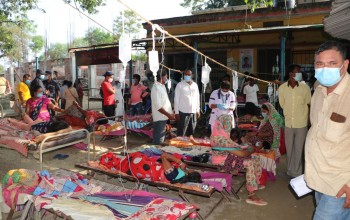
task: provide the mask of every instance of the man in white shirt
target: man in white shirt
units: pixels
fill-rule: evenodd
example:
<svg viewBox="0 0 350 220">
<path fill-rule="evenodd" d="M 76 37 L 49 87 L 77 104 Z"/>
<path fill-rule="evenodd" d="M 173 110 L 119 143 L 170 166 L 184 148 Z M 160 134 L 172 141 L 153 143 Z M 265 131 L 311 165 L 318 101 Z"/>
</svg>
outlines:
<svg viewBox="0 0 350 220">
<path fill-rule="evenodd" d="M 68 87 L 67 86 L 67 80 L 64 80 L 62 86 L 60 87 L 60 91 L 61 107 L 63 109 L 65 109 L 66 102 L 65 95 L 65 91 Z"/>
<path fill-rule="evenodd" d="M 197 121 L 200 115 L 200 99 L 198 85 L 192 81 L 193 73 L 189 70 L 185 70 L 184 75 L 184 80 L 177 84 L 175 91 L 174 105 L 176 122 L 178 122 L 177 131 L 177 136 L 189 136 L 191 141 L 194 141 L 193 136 Z"/>
<path fill-rule="evenodd" d="M 233 111 L 234 111 L 237 105 L 236 97 L 234 93 L 230 90 L 230 86 L 231 85 L 226 82 L 222 82 L 220 86 L 220 89 L 214 90 L 211 94 L 209 101 L 209 106 L 212 110 L 210 117 L 209 124 L 212 126 L 214 126 L 216 119 L 221 115 L 226 114 L 231 116 L 232 118 L 232 125 L 233 129 L 235 127 Z"/>
<path fill-rule="evenodd" d="M 159 145 L 163 143 L 165 138 L 166 130 L 166 126 L 167 120 L 175 120 L 175 116 L 174 116 L 167 92 L 166 87 L 163 85 L 167 83 L 167 73 L 164 71 L 157 71 L 157 80 L 154 84 L 151 91 L 152 108 L 153 126 L 153 142 L 155 145 Z"/>
<path fill-rule="evenodd" d="M 258 95 L 259 89 L 257 85 L 255 84 L 255 80 L 253 78 L 249 78 L 249 82 L 248 85 L 245 86 L 243 90 L 243 94 L 245 95 L 246 104 L 248 102 L 254 103 L 257 107 L 258 105 Z"/>
</svg>

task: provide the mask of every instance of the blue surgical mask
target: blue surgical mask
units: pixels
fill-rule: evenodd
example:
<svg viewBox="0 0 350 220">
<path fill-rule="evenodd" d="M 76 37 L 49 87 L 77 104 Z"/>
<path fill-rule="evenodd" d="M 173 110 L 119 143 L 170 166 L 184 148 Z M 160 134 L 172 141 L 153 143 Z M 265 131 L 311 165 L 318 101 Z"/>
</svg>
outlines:
<svg viewBox="0 0 350 220">
<path fill-rule="evenodd" d="M 319 68 L 315 69 L 315 77 L 319 82 L 322 85 L 326 87 L 330 87 L 335 85 L 336 84 L 341 80 L 341 76 L 340 71 L 342 69 L 343 65 L 339 68 L 328 68 L 330 67 Z"/>
<path fill-rule="evenodd" d="M 37 93 L 36 97 L 39 98 L 41 98 L 43 95 L 42 91 L 41 93 Z"/>
<path fill-rule="evenodd" d="M 24 82 L 28 85 L 32 84 L 31 83 L 31 80 L 28 79 Z"/>
<path fill-rule="evenodd" d="M 136 80 L 134 79 L 132 79 L 132 84 L 135 84 L 136 82 Z"/>
<path fill-rule="evenodd" d="M 268 116 L 266 112 L 263 112 L 261 113 L 264 118 L 268 118 L 266 117 Z"/>
<path fill-rule="evenodd" d="M 45 75 L 40 75 L 39 79 L 40 77 L 40 80 L 45 80 L 46 76 L 45 78 Z"/>
<path fill-rule="evenodd" d="M 184 75 L 184 81 L 189 82 L 192 80 L 192 77 L 188 75 Z"/>
<path fill-rule="evenodd" d="M 295 74 L 294 79 L 299 82 L 300 81 L 302 80 L 302 73 L 299 72 Z"/>
<path fill-rule="evenodd" d="M 166 79 L 164 83 L 166 85 L 168 83 L 168 79 Z"/>
</svg>

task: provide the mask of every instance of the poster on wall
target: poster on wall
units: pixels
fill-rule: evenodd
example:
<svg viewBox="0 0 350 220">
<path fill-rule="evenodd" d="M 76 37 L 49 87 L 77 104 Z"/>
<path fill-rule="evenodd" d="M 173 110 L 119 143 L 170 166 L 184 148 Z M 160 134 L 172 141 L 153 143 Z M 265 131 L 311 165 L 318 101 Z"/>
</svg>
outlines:
<svg viewBox="0 0 350 220">
<path fill-rule="evenodd" d="M 239 68 L 240 72 L 244 73 L 245 72 L 253 73 L 254 69 L 253 67 L 254 63 L 254 58 L 253 49 L 241 49 L 240 52 L 240 61 Z"/>
</svg>

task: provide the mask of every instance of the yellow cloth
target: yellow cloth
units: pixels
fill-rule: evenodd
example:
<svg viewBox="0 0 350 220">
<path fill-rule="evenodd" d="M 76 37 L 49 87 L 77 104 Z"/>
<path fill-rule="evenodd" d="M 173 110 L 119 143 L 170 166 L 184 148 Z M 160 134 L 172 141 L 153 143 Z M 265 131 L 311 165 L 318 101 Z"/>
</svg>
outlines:
<svg viewBox="0 0 350 220">
<path fill-rule="evenodd" d="M 305 84 L 301 83 L 293 88 L 289 86 L 287 81 L 286 83 L 282 84 L 278 90 L 279 102 L 280 105 L 283 109 L 285 120 L 285 126 L 291 128 L 303 128 L 307 126 L 308 122 L 308 117 L 309 113 L 308 104 L 310 104 L 311 98 L 311 92 L 309 87 Z"/>
<path fill-rule="evenodd" d="M 20 97 L 19 91 L 20 92 L 23 94 L 21 96 L 23 101 L 25 102 L 30 98 L 31 98 L 29 87 L 23 82 L 20 82 L 17 87 L 17 92 Z M 22 102 L 21 104 L 23 104 Z"/>
<path fill-rule="evenodd" d="M 320 192 L 331 196 L 335 196 L 345 183 L 350 186 L 350 110 L 350 77 L 347 73 L 333 92 L 327 95 L 326 87 L 320 86 L 317 87 L 311 101 L 311 110 L 310 118 L 312 126 L 307 134 L 305 153 L 306 164 L 305 171 L 305 178 L 309 187 Z M 345 123 L 343 117 L 334 117 L 334 112 L 345 117 Z M 332 113 L 333 115 L 331 120 Z"/>
</svg>

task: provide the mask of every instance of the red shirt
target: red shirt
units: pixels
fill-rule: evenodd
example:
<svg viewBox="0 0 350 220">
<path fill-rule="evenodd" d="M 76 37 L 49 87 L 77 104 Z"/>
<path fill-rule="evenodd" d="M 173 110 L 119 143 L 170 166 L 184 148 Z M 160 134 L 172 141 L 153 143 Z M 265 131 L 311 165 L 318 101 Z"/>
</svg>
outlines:
<svg viewBox="0 0 350 220">
<path fill-rule="evenodd" d="M 114 105 L 115 103 L 114 94 L 109 91 L 111 89 L 113 89 L 113 87 L 111 83 L 106 81 L 103 81 L 101 85 L 103 94 L 103 105 Z"/>
<path fill-rule="evenodd" d="M 138 103 L 142 102 L 142 98 L 146 96 L 148 93 L 146 91 L 147 87 L 141 84 L 137 84 L 139 85 L 132 85 L 131 87 L 130 94 L 131 92 L 131 97 L 129 101 L 130 104 L 134 105 Z"/>
</svg>

